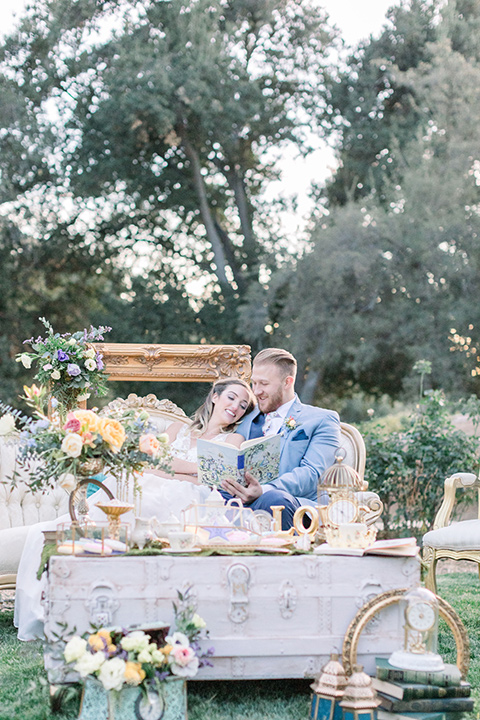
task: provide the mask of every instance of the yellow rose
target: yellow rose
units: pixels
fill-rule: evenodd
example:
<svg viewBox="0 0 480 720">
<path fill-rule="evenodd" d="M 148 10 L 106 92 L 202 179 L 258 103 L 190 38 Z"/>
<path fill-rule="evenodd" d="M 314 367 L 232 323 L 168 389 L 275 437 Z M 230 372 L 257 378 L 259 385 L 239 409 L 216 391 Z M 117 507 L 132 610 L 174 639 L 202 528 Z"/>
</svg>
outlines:
<svg viewBox="0 0 480 720">
<path fill-rule="evenodd" d="M 99 424 L 98 431 L 104 440 L 104 441 L 108 443 L 114 452 L 118 452 L 121 448 L 125 440 L 126 434 L 124 429 L 120 422 L 116 420 L 108 418 L 99 418 Z"/>
<path fill-rule="evenodd" d="M 96 652 L 103 650 L 105 646 L 104 640 L 100 634 L 101 633 L 96 633 L 89 636 L 88 641 L 88 645 L 93 648 Z"/>
<path fill-rule="evenodd" d="M 127 661 L 125 667 L 124 675 L 126 683 L 130 685 L 137 686 L 142 682 L 145 677 L 145 672 L 142 668 L 140 663 L 131 661 Z"/>
<path fill-rule="evenodd" d="M 62 451 L 68 456 L 74 458 L 79 457 L 82 451 L 83 443 L 82 438 L 78 434 L 74 433 L 68 433 L 63 440 L 61 446 Z"/>
<path fill-rule="evenodd" d="M 78 419 L 81 424 L 81 432 L 85 432 L 88 431 L 93 433 L 98 431 L 100 419 L 97 414 L 90 410 L 80 410 L 82 409 L 73 411 L 74 417 Z"/>
</svg>

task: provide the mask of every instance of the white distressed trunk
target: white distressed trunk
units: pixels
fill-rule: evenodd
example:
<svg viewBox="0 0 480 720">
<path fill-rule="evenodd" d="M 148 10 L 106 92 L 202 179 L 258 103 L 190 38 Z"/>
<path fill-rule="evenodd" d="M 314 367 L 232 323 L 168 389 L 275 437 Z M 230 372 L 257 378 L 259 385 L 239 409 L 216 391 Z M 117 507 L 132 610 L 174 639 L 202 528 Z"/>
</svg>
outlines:
<svg viewBox="0 0 480 720">
<path fill-rule="evenodd" d="M 349 624 L 359 609 L 374 596 L 389 589 L 418 587 L 420 566 L 417 558 L 324 556 L 236 556 L 198 557 L 192 555 L 183 557 L 152 556 L 148 557 L 80 558 L 55 556 L 51 558 L 45 602 L 47 643 L 45 660 L 51 683 L 67 680 L 61 659 L 61 644 L 55 642 L 55 633 L 62 633 L 61 624 L 65 623 L 70 631 L 82 633 L 90 629 L 90 624 L 128 626 L 174 620 L 172 602 L 179 591 L 191 585 L 198 612 L 206 621 L 210 636 L 204 645 L 216 648 L 212 666 L 200 669 L 197 679 L 256 679 L 313 677 L 328 659 L 331 652 L 341 652 L 345 633 Z M 402 644 L 403 625 L 397 605 L 382 612 L 365 630 L 359 643 L 358 660 L 368 672 L 374 671 L 374 656 L 386 656 Z"/>
</svg>

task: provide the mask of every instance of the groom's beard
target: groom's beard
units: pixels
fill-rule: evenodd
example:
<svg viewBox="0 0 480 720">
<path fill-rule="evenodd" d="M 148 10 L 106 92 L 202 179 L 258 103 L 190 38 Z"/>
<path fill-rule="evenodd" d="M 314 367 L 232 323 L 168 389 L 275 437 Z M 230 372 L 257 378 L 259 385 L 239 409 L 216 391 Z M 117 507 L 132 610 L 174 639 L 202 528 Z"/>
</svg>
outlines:
<svg viewBox="0 0 480 720">
<path fill-rule="evenodd" d="M 265 414 L 273 411 L 278 409 L 284 402 L 283 397 L 281 390 L 279 390 L 274 394 L 269 396 L 261 400 L 257 398 L 258 402 L 259 409 Z"/>
</svg>

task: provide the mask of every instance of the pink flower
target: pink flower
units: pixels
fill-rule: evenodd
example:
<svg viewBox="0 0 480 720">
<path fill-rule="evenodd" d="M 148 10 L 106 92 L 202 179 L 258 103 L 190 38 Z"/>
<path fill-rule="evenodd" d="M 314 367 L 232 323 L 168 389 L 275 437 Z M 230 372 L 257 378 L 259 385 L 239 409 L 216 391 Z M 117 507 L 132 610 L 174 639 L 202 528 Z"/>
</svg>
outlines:
<svg viewBox="0 0 480 720">
<path fill-rule="evenodd" d="M 64 430 L 72 432 L 79 432 L 81 428 L 81 423 L 72 413 L 68 413 L 67 420 L 64 426 Z"/>
<path fill-rule="evenodd" d="M 198 672 L 199 660 L 192 648 L 180 645 L 175 645 L 172 649 L 170 655 L 171 669 L 172 673 L 178 676 L 189 677 L 193 677 Z"/>
<path fill-rule="evenodd" d="M 144 453 L 152 457 L 156 457 L 158 455 L 160 448 L 160 444 L 157 438 L 152 434 L 145 434 L 140 437 L 139 442 L 139 450 Z"/>
<path fill-rule="evenodd" d="M 95 447 L 95 445 L 93 441 L 94 436 L 93 435 L 90 431 L 86 431 L 82 434 L 83 444 L 91 447 Z"/>
</svg>

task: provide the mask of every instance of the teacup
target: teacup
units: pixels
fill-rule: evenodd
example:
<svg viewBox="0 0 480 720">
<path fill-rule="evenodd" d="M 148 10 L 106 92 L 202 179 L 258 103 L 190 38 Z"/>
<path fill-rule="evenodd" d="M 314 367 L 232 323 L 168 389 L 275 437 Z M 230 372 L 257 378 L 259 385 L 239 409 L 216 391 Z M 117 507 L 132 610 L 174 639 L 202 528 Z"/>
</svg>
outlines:
<svg viewBox="0 0 480 720">
<path fill-rule="evenodd" d="M 171 549 L 176 552 L 185 552 L 190 550 L 194 548 L 197 540 L 195 533 L 187 532 L 175 531 L 168 534 L 168 540 L 169 540 Z"/>
<path fill-rule="evenodd" d="M 335 527 L 325 527 L 327 541 L 332 547 L 343 548 L 352 548 L 365 549 L 375 541 L 377 530 L 372 526 L 368 526 L 364 523 L 348 523 L 342 524 Z"/>
</svg>

